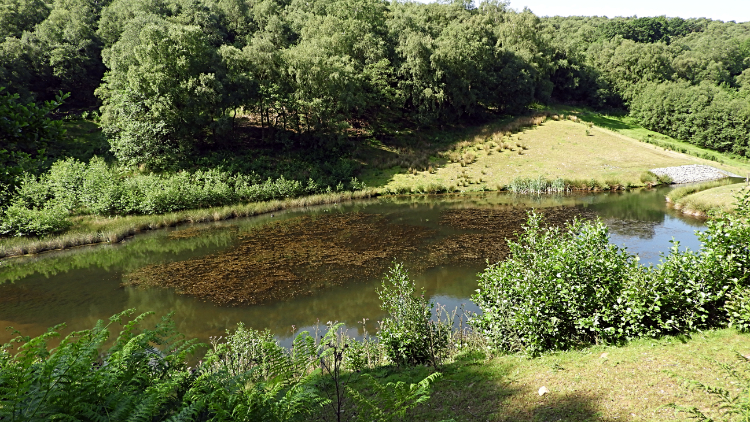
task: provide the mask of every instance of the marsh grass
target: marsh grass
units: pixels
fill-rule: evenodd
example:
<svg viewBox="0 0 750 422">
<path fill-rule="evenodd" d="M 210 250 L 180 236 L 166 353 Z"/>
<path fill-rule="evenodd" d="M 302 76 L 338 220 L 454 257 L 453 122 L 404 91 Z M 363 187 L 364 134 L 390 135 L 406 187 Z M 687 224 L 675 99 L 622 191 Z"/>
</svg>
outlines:
<svg viewBox="0 0 750 422">
<path fill-rule="evenodd" d="M 175 226 L 186 223 L 203 223 L 259 215 L 288 209 L 319 205 L 331 204 L 376 196 L 377 192 L 371 189 L 361 191 L 330 193 L 288 199 L 184 211 L 158 215 L 103 217 L 93 216 L 73 217 L 74 227 L 70 232 L 60 235 L 38 238 L 24 238 L 16 237 L 0 239 L 0 258 L 37 253 L 99 243 L 117 243 L 140 232 Z"/>
</svg>

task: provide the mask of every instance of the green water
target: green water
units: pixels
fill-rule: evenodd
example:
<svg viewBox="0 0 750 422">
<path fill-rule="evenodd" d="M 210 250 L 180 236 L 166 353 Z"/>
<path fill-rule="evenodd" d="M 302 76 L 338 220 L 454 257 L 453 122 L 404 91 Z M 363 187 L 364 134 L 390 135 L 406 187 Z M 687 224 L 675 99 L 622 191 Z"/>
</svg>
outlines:
<svg viewBox="0 0 750 422">
<path fill-rule="evenodd" d="M 154 312 L 158 317 L 173 312 L 178 329 L 186 335 L 204 340 L 220 335 L 240 322 L 255 328 L 269 328 L 282 339 L 288 338 L 292 329 L 308 328 L 331 321 L 342 321 L 355 332 L 362 332 L 362 320 L 367 320 L 366 328 L 373 332 L 377 320 L 383 317 L 375 291 L 380 282 L 381 274 L 352 280 L 330 287 L 312 288 L 307 295 L 251 306 L 220 306 L 162 288 L 137 288 L 120 286 L 127 275 L 147 265 L 162 264 L 229 252 L 238 246 L 241 238 L 271 222 L 297 219 L 302 216 L 360 212 L 382 215 L 388 222 L 425 227 L 435 231 L 437 238 L 455 231 L 438 223 L 444 211 L 452 209 L 488 208 L 509 204 L 542 208 L 564 206 L 585 208 L 596 213 L 610 228 L 613 242 L 626 246 L 646 264 L 658 262 L 660 252 L 668 250 L 673 237 L 694 250 L 700 245 L 693 231 L 703 226 L 702 221 L 667 209 L 663 189 L 640 192 L 531 197 L 492 193 L 463 196 L 390 197 L 330 206 L 317 207 L 213 224 L 191 225 L 139 235 L 120 244 L 86 247 L 0 261 L 0 327 L 12 326 L 27 335 L 40 335 L 47 327 L 65 322 L 69 330 L 89 328 L 98 320 L 128 308 Z M 462 304 L 469 310 L 476 310 L 469 298 L 477 287 L 476 276 L 486 265 L 480 261 L 453 265 L 434 265 L 412 274 L 418 285 L 424 287 L 429 297 L 451 309 Z M 0 333 L 0 343 L 6 343 L 13 335 L 3 329 Z"/>
</svg>

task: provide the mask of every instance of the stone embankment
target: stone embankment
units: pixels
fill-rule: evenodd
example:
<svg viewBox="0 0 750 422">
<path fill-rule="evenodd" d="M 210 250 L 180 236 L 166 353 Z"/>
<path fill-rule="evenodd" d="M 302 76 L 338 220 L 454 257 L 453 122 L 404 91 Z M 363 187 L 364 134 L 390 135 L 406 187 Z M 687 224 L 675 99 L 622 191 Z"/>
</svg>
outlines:
<svg viewBox="0 0 750 422">
<path fill-rule="evenodd" d="M 682 165 L 684 166 L 669 167 L 652 169 L 651 172 L 660 176 L 667 175 L 672 179 L 672 183 L 678 184 L 702 182 L 721 179 L 725 177 L 742 177 L 740 176 L 711 166 L 703 165 Z"/>
</svg>

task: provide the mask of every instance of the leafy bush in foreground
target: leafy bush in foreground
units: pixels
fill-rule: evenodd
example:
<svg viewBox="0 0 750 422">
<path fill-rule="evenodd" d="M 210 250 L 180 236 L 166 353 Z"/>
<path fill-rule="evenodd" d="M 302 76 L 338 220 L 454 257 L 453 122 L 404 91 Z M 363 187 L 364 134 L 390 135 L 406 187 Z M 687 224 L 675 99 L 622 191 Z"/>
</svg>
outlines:
<svg viewBox="0 0 750 422">
<path fill-rule="evenodd" d="M 596 343 L 618 343 L 635 337 L 686 333 L 694 330 L 728 325 L 726 299 L 750 284 L 750 190 L 738 198 L 738 213 L 709 221 L 707 230 L 699 235 L 703 245 L 699 251 L 680 252 L 676 241 L 671 251 L 657 267 L 646 267 L 639 265 L 636 257 L 609 242 L 607 227 L 600 223 L 584 223 L 576 221 L 567 225 L 565 230 L 541 228 L 541 217 L 532 213 L 523 232 L 517 241 L 509 243 L 512 255 L 508 260 L 489 267 L 480 276 L 480 288 L 472 299 L 485 312 L 473 320 L 473 325 L 483 332 L 498 349 L 506 351 L 524 351 L 532 354 Z"/>
</svg>

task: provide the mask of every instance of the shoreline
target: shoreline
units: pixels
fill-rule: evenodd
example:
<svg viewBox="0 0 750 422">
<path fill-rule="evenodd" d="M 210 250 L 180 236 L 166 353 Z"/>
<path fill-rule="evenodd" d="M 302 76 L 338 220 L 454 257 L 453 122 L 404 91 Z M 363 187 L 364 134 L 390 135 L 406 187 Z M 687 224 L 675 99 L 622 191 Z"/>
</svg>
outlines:
<svg viewBox="0 0 750 422">
<path fill-rule="evenodd" d="M 361 191 L 321 194 L 264 202 L 240 204 L 229 206 L 198 209 L 158 215 L 105 217 L 91 216 L 75 217 L 92 228 L 82 232 L 70 232 L 44 239 L 14 238 L 0 239 L 0 260 L 29 255 L 35 255 L 46 252 L 70 249 L 77 247 L 118 243 L 139 233 L 187 224 L 214 222 L 261 215 L 279 211 L 318 205 L 325 205 L 380 196 L 379 192 L 373 188 Z M 107 225 L 114 226 L 107 230 Z"/>
</svg>

